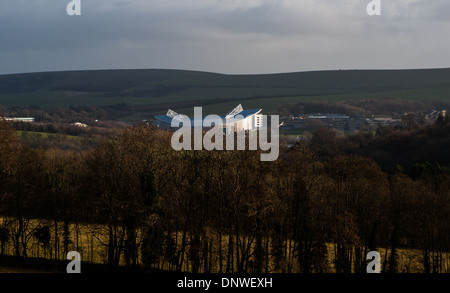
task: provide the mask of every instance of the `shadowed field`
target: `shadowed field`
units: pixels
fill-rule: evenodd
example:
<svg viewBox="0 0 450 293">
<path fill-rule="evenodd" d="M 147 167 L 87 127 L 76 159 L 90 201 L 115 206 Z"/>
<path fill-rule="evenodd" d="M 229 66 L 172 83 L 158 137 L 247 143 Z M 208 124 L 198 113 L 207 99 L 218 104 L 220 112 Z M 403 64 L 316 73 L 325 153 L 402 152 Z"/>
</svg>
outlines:
<svg viewBox="0 0 450 293">
<path fill-rule="evenodd" d="M 150 69 L 148 70 L 106 70 L 30 73 L 0 76 L 0 105 L 7 107 L 36 105 L 42 108 L 49 108 L 58 106 L 99 105 L 113 105 L 119 103 L 125 103 L 130 106 L 139 106 L 146 105 L 145 109 L 152 109 L 156 112 L 165 112 L 169 104 L 173 109 L 184 109 L 202 105 L 214 112 L 217 108 L 229 108 L 239 101 L 245 101 L 250 106 L 263 105 L 267 112 L 271 112 L 281 105 L 304 101 L 317 100 L 333 101 L 371 99 L 400 99 L 448 101 L 450 97 L 450 69 L 394 70 L 346 70 L 250 75 L 229 75 L 204 72 L 176 70 Z"/>
</svg>

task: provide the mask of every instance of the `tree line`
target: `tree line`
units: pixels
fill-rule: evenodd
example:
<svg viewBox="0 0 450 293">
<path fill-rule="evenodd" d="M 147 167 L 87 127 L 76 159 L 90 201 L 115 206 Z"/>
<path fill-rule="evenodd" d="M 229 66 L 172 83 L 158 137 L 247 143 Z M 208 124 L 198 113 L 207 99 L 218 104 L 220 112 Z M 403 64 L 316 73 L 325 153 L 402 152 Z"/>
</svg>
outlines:
<svg viewBox="0 0 450 293">
<path fill-rule="evenodd" d="M 274 162 L 261 162 L 258 151 L 174 151 L 170 144 L 171 133 L 145 125 L 128 126 L 118 134 L 106 136 L 92 148 L 80 151 L 32 148 L 24 143 L 10 126 L 3 120 L 0 124 L 0 252 L 5 253 L 4 246 L 13 246 L 12 254 L 18 258 L 30 258 L 29 241 L 38 238 L 38 245 L 51 252 L 45 257 L 57 259 L 77 246 L 78 239 L 72 232 L 79 225 L 101 225 L 102 231 L 92 228 L 92 236 L 100 239 L 104 263 L 112 267 L 122 266 L 150 271 L 154 269 L 177 271 L 231 273 L 311 272 L 316 273 L 336 272 L 345 273 L 365 272 L 367 263 L 366 256 L 369 251 L 378 251 L 383 255 L 382 272 L 448 272 L 450 241 L 450 173 L 448 167 L 419 161 L 407 172 L 399 166 L 392 172 L 385 171 L 371 158 L 353 154 L 323 155 L 315 145 L 301 142 L 290 148 L 282 148 L 279 159 Z M 46 225 L 36 227 L 30 232 L 30 219 L 46 219 Z"/>
</svg>

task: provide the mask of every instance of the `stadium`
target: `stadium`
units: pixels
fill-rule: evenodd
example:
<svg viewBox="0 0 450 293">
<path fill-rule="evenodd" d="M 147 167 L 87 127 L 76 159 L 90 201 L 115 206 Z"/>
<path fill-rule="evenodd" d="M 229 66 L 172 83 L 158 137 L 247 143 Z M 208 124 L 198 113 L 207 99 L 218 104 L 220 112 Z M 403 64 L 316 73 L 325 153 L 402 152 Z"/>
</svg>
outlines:
<svg viewBox="0 0 450 293">
<path fill-rule="evenodd" d="M 262 127 L 263 125 L 263 115 L 261 113 L 262 109 L 256 109 L 244 110 L 241 104 L 240 104 L 227 114 L 218 116 L 223 120 L 220 126 L 223 128 L 225 133 L 228 133 L 244 131 L 252 131 Z M 156 115 L 154 123 L 158 128 L 167 130 L 182 127 L 184 119 L 189 119 L 191 127 L 194 127 L 194 118 L 190 118 L 183 114 L 179 114 L 169 109 L 166 115 Z M 203 128 L 210 128 L 209 123 L 204 123 L 207 118 L 202 116 L 201 119 Z M 172 127 L 172 121 L 177 122 L 178 127 Z"/>
</svg>

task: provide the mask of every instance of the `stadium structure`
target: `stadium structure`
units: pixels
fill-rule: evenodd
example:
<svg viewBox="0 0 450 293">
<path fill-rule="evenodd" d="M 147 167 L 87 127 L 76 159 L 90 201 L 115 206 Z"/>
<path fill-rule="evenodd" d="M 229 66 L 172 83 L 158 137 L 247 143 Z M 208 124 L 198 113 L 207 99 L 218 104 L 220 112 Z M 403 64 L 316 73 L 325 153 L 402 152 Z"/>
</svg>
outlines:
<svg viewBox="0 0 450 293">
<path fill-rule="evenodd" d="M 259 113 L 261 113 L 262 109 L 256 109 L 244 110 L 241 104 L 240 104 L 227 114 L 218 116 L 222 119 L 221 127 L 223 128 L 225 133 L 256 130 L 263 126 L 263 115 Z M 194 127 L 194 118 L 181 114 L 179 114 L 169 109 L 166 115 L 159 115 L 155 116 L 154 123 L 158 128 L 167 130 L 175 128 L 171 126 L 173 120 L 181 123 L 177 123 L 181 128 L 183 119 L 189 119 L 191 127 Z M 202 125 L 205 120 L 205 117 L 201 117 Z M 211 128 L 209 127 L 202 127 L 205 128 Z"/>
</svg>

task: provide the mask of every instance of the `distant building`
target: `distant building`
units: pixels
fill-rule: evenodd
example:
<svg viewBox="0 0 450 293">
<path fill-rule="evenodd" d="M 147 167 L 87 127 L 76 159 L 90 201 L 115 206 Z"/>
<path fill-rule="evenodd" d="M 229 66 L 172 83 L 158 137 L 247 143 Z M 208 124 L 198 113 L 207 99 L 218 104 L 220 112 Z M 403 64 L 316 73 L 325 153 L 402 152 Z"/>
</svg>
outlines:
<svg viewBox="0 0 450 293">
<path fill-rule="evenodd" d="M 77 122 L 73 123 L 70 125 L 75 126 L 84 128 L 88 127 L 88 125 L 83 123 Z"/>
<path fill-rule="evenodd" d="M 393 119 L 392 117 L 388 116 L 376 115 L 372 115 L 372 117 L 366 118 L 367 124 L 370 125 L 377 126 L 375 127 L 382 126 L 393 126 L 397 125 L 401 123 L 401 119 Z"/>
<path fill-rule="evenodd" d="M 0 119 L 4 119 L 5 121 L 20 122 L 25 122 L 29 123 L 30 122 L 34 122 L 35 118 L 31 117 L 14 117 L 16 118 L 8 117 L 0 117 Z"/>
<path fill-rule="evenodd" d="M 350 118 L 350 116 L 339 114 L 312 114 L 308 116 L 308 119 L 321 121 L 324 125 L 326 125 L 329 127 L 344 131 L 344 130 L 348 130 L 348 122 Z"/>
<path fill-rule="evenodd" d="M 343 119 L 349 119 L 350 117 L 346 115 L 338 114 L 312 114 L 307 117 L 310 119 L 318 119 L 323 120 L 332 121 L 336 119 L 342 120 Z"/>
</svg>

